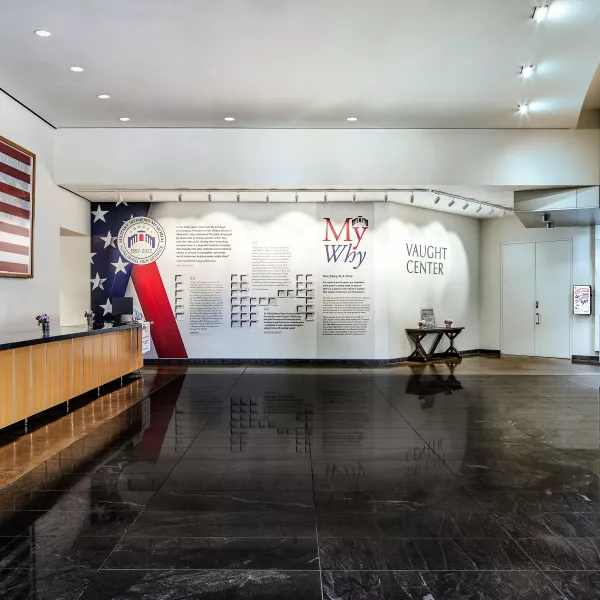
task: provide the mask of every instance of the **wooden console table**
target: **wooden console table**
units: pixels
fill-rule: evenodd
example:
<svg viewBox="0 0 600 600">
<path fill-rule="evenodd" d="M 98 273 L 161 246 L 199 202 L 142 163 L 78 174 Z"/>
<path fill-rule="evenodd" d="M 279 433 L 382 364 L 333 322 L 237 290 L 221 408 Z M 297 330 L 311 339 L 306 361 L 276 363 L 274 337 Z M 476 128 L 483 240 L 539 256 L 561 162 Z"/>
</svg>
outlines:
<svg viewBox="0 0 600 600">
<path fill-rule="evenodd" d="M 141 341 L 142 327 L 136 324 L 117 327 L 109 327 L 88 331 L 86 327 L 59 327 L 52 330 L 50 337 L 42 338 L 40 329 L 19 334 L 0 334 L 0 428 L 9 426 L 101 386 L 141 368 L 143 364 Z"/>
<path fill-rule="evenodd" d="M 464 329 L 464 327 L 437 327 L 435 328 L 407 328 L 406 332 L 415 345 L 415 349 L 407 360 L 410 362 L 428 362 L 432 359 L 439 344 L 443 337 L 447 337 L 450 342 L 449 348 L 435 357 L 440 359 L 455 358 L 461 358 L 453 342 Z M 437 335 L 428 353 L 426 352 L 421 342 L 429 334 Z"/>
</svg>

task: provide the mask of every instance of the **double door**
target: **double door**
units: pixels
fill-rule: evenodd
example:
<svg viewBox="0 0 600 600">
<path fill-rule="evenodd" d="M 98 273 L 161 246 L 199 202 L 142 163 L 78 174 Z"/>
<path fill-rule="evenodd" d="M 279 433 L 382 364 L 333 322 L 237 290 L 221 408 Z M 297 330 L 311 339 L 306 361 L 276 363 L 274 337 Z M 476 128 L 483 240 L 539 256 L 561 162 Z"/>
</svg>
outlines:
<svg viewBox="0 0 600 600">
<path fill-rule="evenodd" d="M 502 302 L 501 349 L 503 354 L 563 358 L 571 358 L 571 240 L 561 240 L 545 242 L 511 243 L 502 245 Z"/>
</svg>

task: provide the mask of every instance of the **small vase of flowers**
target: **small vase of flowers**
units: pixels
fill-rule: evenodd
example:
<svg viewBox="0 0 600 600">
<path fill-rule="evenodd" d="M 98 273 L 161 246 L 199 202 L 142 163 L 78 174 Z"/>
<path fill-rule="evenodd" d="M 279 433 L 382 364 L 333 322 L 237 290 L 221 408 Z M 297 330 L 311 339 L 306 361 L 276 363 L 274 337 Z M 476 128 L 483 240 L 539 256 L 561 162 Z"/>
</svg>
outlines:
<svg viewBox="0 0 600 600">
<path fill-rule="evenodd" d="M 42 337 L 49 337 L 50 333 L 50 324 L 52 320 L 47 314 L 41 314 L 36 317 L 38 324 L 42 329 Z"/>
<path fill-rule="evenodd" d="M 84 313 L 85 318 L 86 316 L 88 330 L 90 331 L 93 329 L 94 315 L 93 311 L 87 309 Z"/>
<path fill-rule="evenodd" d="M 448 319 L 444 320 L 445 327 L 449 328 L 453 326 L 452 325 L 453 321 Z"/>
</svg>

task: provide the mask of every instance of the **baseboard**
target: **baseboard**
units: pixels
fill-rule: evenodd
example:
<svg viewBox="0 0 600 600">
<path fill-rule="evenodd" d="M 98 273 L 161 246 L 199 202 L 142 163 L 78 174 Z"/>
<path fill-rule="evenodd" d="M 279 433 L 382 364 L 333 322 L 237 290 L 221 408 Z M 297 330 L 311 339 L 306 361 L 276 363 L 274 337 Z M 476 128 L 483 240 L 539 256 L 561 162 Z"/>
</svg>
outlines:
<svg viewBox="0 0 600 600">
<path fill-rule="evenodd" d="M 573 364 L 585 364 L 600 365 L 600 357 L 596 355 L 592 356 L 584 355 L 572 355 L 571 360 Z"/>
<path fill-rule="evenodd" d="M 166 358 L 144 359 L 144 364 L 151 365 L 169 364 L 174 365 L 249 365 L 300 366 L 304 365 L 315 366 L 347 366 L 351 367 L 364 366 L 387 366 L 407 362 L 408 356 L 388 359 L 278 359 L 274 358 L 264 359 L 210 359 L 202 358 L 174 359 Z M 500 357 L 500 350 L 485 350 L 475 349 L 460 352 L 461 357 L 483 356 L 494 357 Z M 436 360 L 443 359 L 443 353 L 436 353 L 432 359 Z"/>
</svg>

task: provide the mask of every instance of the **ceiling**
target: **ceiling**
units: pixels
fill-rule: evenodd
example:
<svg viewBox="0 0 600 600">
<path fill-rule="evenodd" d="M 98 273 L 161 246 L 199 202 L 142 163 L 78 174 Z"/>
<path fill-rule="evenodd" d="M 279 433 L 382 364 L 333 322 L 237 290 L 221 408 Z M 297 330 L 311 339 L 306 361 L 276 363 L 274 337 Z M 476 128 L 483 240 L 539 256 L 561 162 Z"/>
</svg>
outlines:
<svg viewBox="0 0 600 600">
<path fill-rule="evenodd" d="M 0 85 L 8 93 L 57 127 L 323 127 L 450 128 L 575 127 L 586 94 L 600 60 L 600 2 L 596 0 L 553 0 L 547 20 L 536 24 L 531 18 L 534 0 L 227 0 L 204 1 L 192 0 L 25 0 L 2 3 L 0 25 Z M 520 66 L 530 64 L 537 68 L 528 81 L 519 76 Z M 516 107 L 523 102 L 531 105 L 528 116 L 517 115 Z M 40 39 L 32 33 L 39 28 L 50 30 L 52 37 Z M 84 73 L 71 73 L 70 66 L 85 67 Z M 110 94 L 110 100 L 97 100 L 97 94 Z M 131 118 L 129 124 L 117 121 L 123 116 Z M 236 117 L 235 123 L 224 122 L 226 116 Z M 359 119 L 353 123 L 345 121 L 350 115 Z"/>
</svg>

